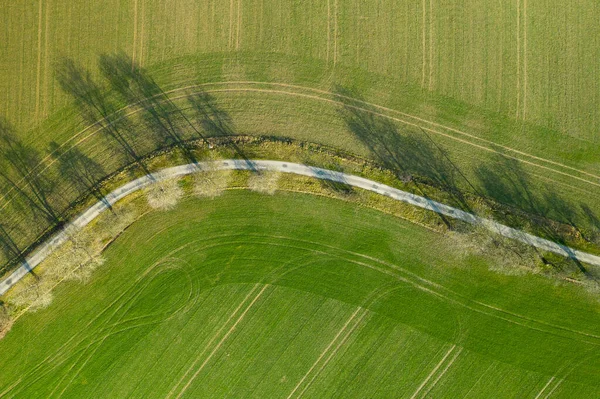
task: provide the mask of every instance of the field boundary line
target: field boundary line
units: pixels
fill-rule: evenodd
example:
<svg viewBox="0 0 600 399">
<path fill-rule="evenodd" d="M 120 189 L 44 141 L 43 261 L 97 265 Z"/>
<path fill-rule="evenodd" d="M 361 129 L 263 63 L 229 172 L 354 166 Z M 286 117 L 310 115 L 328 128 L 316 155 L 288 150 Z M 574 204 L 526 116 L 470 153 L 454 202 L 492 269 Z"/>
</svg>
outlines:
<svg viewBox="0 0 600 399">
<path fill-rule="evenodd" d="M 158 182 L 200 172 L 206 169 L 231 170 L 271 170 L 338 182 L 369 191 L 455 219 L 474 225 L 483 227 L 494 233 L 540 249 L 596 266 L 600 266 L 600 256 L 581 251 L 525 232 L 424 197 L 388 186 L 379 182 L 354 175 L 296 163 L 270 160 L 239 160 L 232 159 L 221 161 L 211 161 L 182 165 L 163 169 L 136 179 L 117 188 L 89 208 L 44 243 L 21 263 L 21 266 L 0 283 L 0 296 L 38 265 L 58 247 L 69 239 L 70 235 L 84 227 L 119 201 L 131 194 Z"/>
<path fill-rule="evenodd" d="M 449 355 L 453 352 L 457 345 L 455 344 L 450 348 L 429 374 L 422 382 L 421 384 L 413 394 L 410 399 L 415 399 L 419 393 L 432 377 L 442 365 Z"/>
<path fill-rule="evenodd" d="M 245 316 L 248 312 L 262 295 L 269 286 L 266 284 L 253 299 L 236 321 L 213 349 L 212 351 L 188 381 L 179 393 L 176 398 L 179 399 L 183 394 L 189 387 L 204 367 L 211 359 L 214 355 L 235 329 L 239 323 L 243 320 Z M 171 393 L 167 396 L 167 397 L 171 397 Z"/>
</svg>

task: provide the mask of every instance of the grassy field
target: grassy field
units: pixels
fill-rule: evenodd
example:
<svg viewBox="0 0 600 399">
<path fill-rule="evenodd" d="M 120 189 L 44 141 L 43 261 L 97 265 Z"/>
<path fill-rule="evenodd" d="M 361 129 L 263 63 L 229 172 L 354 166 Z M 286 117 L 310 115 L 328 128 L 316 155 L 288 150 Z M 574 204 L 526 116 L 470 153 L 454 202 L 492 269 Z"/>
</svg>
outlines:
<svg viewBox="0 0 600 399">
<path fill-rule="evenodd" d="M 368 129 L 371 135 L 383 134 L 382 128 L 396 130 L 399 136 L 416 135 L 435 142 L 471 182 L 460 181 L 463 187 L 475 186 L 490 197 L 535 214 L 543 214 L 565 223 L 600 231 L 600 170 L 597 126 L 600 121 L 597 36 L 599 11 L 589 0 L 565 5 L 552 0 L 530 4 L 525 0 L 505 1 L 378 1 L 368 6 L 352 0 L 302 1 L 151 1 L 137 0 L 126 3 L 111 1 L 90 5 L 83 1 L 16 1 L 0 9 L 4 27 L 0 34 L 0 116 L 7 118 L 23 141 L 42 152 L 42 169 L 53 172 L 46 154 L 52 140 L 66 148 L 76 147 L 110 173 L 123 163 L 99 132 L 84 121 L 56 79 L 57 66 L 62 57 L 71 57 L 98 78 L 98 56 L 122 50 L 145 69 L 189 117 L 188 95 L 202 91 L 210 93 L 235 124 L 231 134 L 286 137 L 328 145 L 355 154 L 374 157 L 340 111 L 351 101 L 353 112 L 377 119 Z M 505 195 L 507 187 L 485 187 L 500 180 L 492 174 L 527 176 L 526 187 L 512 187 L 521 198 L 530 194 L 542 198 L 533 206 Z M 6 222 L 20 247 L 27 245 L 48 226 L 29 219 Z M 11 195 L 3 189 L 1 209 L 10 219 L 18 206 L 6 205 Z M 65 209 L 73 198 L 52 198 L 59 210 Z M 343 91 L 361 103 L 335 94 Z M 137 126 L 139 137 L 145 128 Z"/>
<path fill-rule="evenodd" d="M 60 61 L 69 57 L 89 71 L 116 106 L 129 105 L 100 74 L 98 56 L 122 51 L 167 93 L 171 106 L 151 124 L 144 106 L 128 106 L 123 130 L 141 157 L 156 150 L 150 131 L 167 120 L 184 140 L 211 134 L 188 99 L 199 92 L 213 95 L 215 108 L 232 121 L 224 133 L 237 136 L 268 136 L 324 145 L 347 155 L 371 158 L 390 170 L 399 163 L 417 177 L 450 194 L 455 189 L 505 205 L 494 217 L 513 209 L 502 222 L 521 227 L 537 221 L 535 232 L 560 242 L 563 237 L 538 217 L 560 221 L 575 241 L 600 246 L 600 149 L 597 128 L 600 122 L 600 8 L 593 1 L 341 0 L 146 0 L 116 1 L 17 0 L 0 6 L 0 134 L 5 117 L 29 152 L 27 176 L 11 174 L 22 185 L 34 174 L 42 177 L 21 197 L 4 176 L 0 190 L 1 263 L 18 253 L 63 217 L 92 185 L 79 175 L 83 160 L 96 181 L 132 162 L 115 143 L 106 141 L 107 127 L 93 126 L 59 84 Z M 88 285 L 64 284 L 57 289 L 52 307 L 20 318 L 1 342 L 0 397 L 374 397 L 600 397 L 599 303 L 581 288 L 532 275 L 513 277 L 490 271 L 496 261 L 464 254 L 443 235 L 354 204 L 291 193 L 268 196 L 237 190 L 214 201 L 187 199 L 173 211 L 146 215 L 123 234 L 105 253 L 107 261 Z M 49 143 L 71 155 L 71 166 L 49 155 Z M 315 164 L 315 156 L 293 160 Z M 49 206 L 39 211 L 40 193 Z M 257 147 L 268 159 L 277 156 Z M 39 204 L 26 203 L 27 193 Z M 119 179 L 135 176 L 131 169 Z M 59 217 L 44 215 L 51 208 Z"/>
<path fill-rule="evenodd" d="M 345 397 L 531 397 L 596 397 L 599 393 L 600 369 L 597 328 L 598 302 L 571 286 L 560 286 L 536 275 L 512 277 L 488 271 L 488 260 L 476 257 L 461 258 L 435 233 L 386 215 L 336 200 L 297 194 L 264 195 L 234 190 L 215 200 L 187 199 L 172 211 L 151 213 L 143 217 L 114 242 L 104 254 L 107 261 L 86 286 L 70 282 L 58 288 L 51 307 L 23 317 L 0 343 L 3 360 L 0 389 L 4 397 L 300 397 L 340 396 Z"/>
<path fill-rule="evenodd" d="M 245 80 L 278 82 L 331 90 L 336 83 L 355 86 L 369 101 L 461 128 L 478 137 L 491 138 L 496 142 L 598 173 L 597 152 L 589 147 L 597 141 L 596 127 L 600 121 L 598 75 L 598 9 L 588 0 L 563 5 L 553 0 L 528 5 L 526 0 L 500 3 L 486 0 L 476 2 L 414 1 L 380 1 L 374 7 L 343 0 L 303 2 L 293 1 L 173 2 L 135 0 L 125 6 L 115 1 L 90 6 L 84 1 L 67 2 L 45 1 L 12 3 L 0 10 L 5 21 L 0 40 L 7 45 L 2 47 L 0 89 L 3 99 L 1 113 L 25 132 L 51 117 L 62 122 L 48 125 L 34 137 L 42 147 L 52 138 L 71 134 L 72 117 L 64 110 L 69 102 L 54 79 L 54 65 L 61 56 L 72 57 L 94 71 L 97 55 L 122 49 L 142 65 L 156 72 L 167 71 L 163 83 L 171 88 L 208 81 L 216 82 Z M 295 122 L 304 123 L 305 115 Z"/>
<path fill-rule="evenodd" d="M 307 1 L 280 1 L 250 0 L 226 2 L 181 0 L 176 2 L 137 0 L 124 4 L 114 0 L 95 5 L 81 1 L 18 1 L 2 7 L 4 26 L 0 38 L 3 43 L 1 91 L 5 100 L 2 112 L 22 126 L 31 126 L 33 122 L 51 114 L 65 103 L 52 79 L 52 64 L 58 55 L 72 56 L 91 66 L 99 53 L 124 49 L 145 67 L 165 62 L 183 54 L 246 52 L 256 54 L 274 53 L 294 57 L 297 63 L 320 62 L 324 66 L 311 74 L 334 75 L 333 66 L 357 67 L 367 72 L 400 80 L 441 95 L 560 131 L 574 138 L 597 141 L 595 126 L 599 123 L 598 42 L 600 12 L 593 2 L 581 0 L 565 5 L 557 0 L 500 2 L 485 0 L 475 2 L 436 0 L 410 1 L 378 1 L 368 5 L 349 0 Z M 293 71 L 282 68 L 278 80 L 291 83 Z M 372 98 L 382 103 L 395 93 L 388 92 Z"/>
<path fill-rule="evenodd" d="M 540 204 L 534 211 L 565 222 L 599 230 L 600 153 L 596 126 L 600 123 L 597 32 L 598 8 L 588 0 L 565 5 L 552 0 L 530 4 L 525 0 L 464 2 L 433 1 L 378 1 L 369 6 L 350 0 L 306 1 L 153 1 L 136 0 L 124 4 L 114 1 L 90 5 L 82 1 L 13 2 L 0 10 L 5 29 L 0 30 L 0 72 L 0 115 L 7 118 L 25 142 L 45 153 L 51 141 L 76 147 L 101 164 L 108 174 L 121 162 L 96 129 L 88 127 L 56 80 L 56 67 L 61 57 L 71 57 L 98 76 L 98 55 L 123 50 L 148 71 L 180 108 L 189 113 L 186 96 L 201 89 L 215 96 L 220 107 L 232 117 L 237 135 L 273 135 L 329 145 L 352 153 L 373 156 L 339 112 L 349 100 L 331 94 L 342 88 L 366 102 L 355 103 L 355 111 L 390 123 L 401 134 L 429 135 L 469 180 L 481 189 L 479 169 L 483 163 L 499 174 L 528 175 L 528 187 L 516 188 L 540 196 L 555 195 L 568 205 Z M 19 225 L 13 229 L 20 235 L 28 228 Z M 513 170 L 512 159 L 517 160 L 518 170 Z"/>
</svg>

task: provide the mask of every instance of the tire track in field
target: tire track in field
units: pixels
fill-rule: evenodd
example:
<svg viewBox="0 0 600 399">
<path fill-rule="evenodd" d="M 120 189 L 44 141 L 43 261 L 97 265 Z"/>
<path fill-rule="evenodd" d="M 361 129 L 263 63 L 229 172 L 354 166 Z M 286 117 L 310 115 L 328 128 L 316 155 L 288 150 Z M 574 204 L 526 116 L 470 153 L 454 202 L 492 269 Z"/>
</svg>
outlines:
<svg viewBox="0 0 600 399">
<path fill-rule="evenodd" d="M 379 109 L 391 113 L 405 117 L 443 129 L 474 140 L 480 141 L 489 145 L 533 159 L 544 162 L 580 173 L 596 179 L 600 180 L 600 175 L 596 175 L 546 158 L 540 157 L 503 145 L 494 142 L 452 127 L 419 117 L 416 115 L 407 113 L 373 103 L 327 91 L 314 88 L 281 83 L 242 82 L 220 82 L 214 84 L 252 84 L 256 85 L 261 84 L 286 87 L 302 90 L 313 91 L 322 94 L 345 99 L 371 107 Z M 501 155 L 503 153 L 497 152 Z"/>
<path fill-rule="evenodd" d="M 519 120 L 521 108 L 521 0 L 516 0 L 517 6 L 517 68 L 517 89 L 516 110 L 516 114 L 515 119 Z"/>
<path fill-rule="evenodd" d="M 304 382 L 325 356 L 329 353 L 328 357 L 324 361 L 316 372 L 298 394 L 297 397 L 300 398 L 322 371 L 337 352 L 342 345 L 346 342 L 349 337 L 361 323 L 364 318 L 367 314 L 367 310 L 359 306 L 334 337 L 294 388 L 287 397 L 287 399 L 293 398 L 297 390 L 301 387 Z M 344 335 L 338 343 L 338 340 L 343 333 Z M 354 319 L 358 316 L 358 319 L 353 323 Z M 336 345 L 330 353 L 329 352 L 334 345 Z M 346 331 L 350 325 L 349 331 Z"/>
<path fill-rule="evenodd" d="M 422 9 L 422 74 L 421 87 L 425 89 L 426 73 L 427 66 L 426 53 L 427 55 L 426 48 L 426 31 L 427 25 L 426 21 L 427 19 L 426 6 L 427 0 L 422 0 L 422 5 L 421 3 Z"/>
<path fill-rule="evenodd" d="M 326 56 L 326 63 L 329 64 L 330 57 L 331 39 L 331 0 L 327 0 L 327 35 Z"/>
<path fill-rule="evenodd" d="M 139 54 L 138 59 L 139 59 L 138 63 L 140 67 L 143 67 L 144 62 L 143 55 L 144 45 L 145 23 L 145 4 L 144 0 L 138 0 L 142 2 L 140 11 L 141 15 L 141 29 L 139 37 Z"/>
<path fill-rule="evenodd" d="M 415 392 L 413 394 L 410 399 L 415 399 L 420 392 L 437 371 L 443 364 L 450 354 L 455 350 L 456 346 L 457 345 L 453 345 L 446 353 L 429 374 L 422 382 Z"/>
<path fill-rule="evenodd" d="M 138 26 L 138 1 L 140 0 L 134 0 L 134 5 L 133 3 L 134 10 L 133 33 L 132 54 L 132 69 L 134 68 L 136 59 L 137 34 Z"/>
<path fill-rule="evenodd" d="M 20 384 L 23 379 L 23 377 L 20 377 L 17 381 L 8 387 L 2 392 L 0 392 L 0 398 L 2 398 L 10 392 L 13 388 L 19 384 Z"/>
<path fill-rule="evenodd" d="M 548 393 L 548 394 L 544 396 L 544 399 L 546 399 L 550 398 L 557 388 L 563 383 L 564 379 L 562 379 L 558 381 L 554 386 Z"/>
<path fill-rule="evenodd" d="M 543 393 L 552 382 L 554 381 L 555 377 L 556 376 L 552 376 L 549 380 L 538 393 L 534 399 L 539 399 Z"/>
<path fill-rule="evenodd" d="M 43 21 L 43 0 L 39 0 L 38 14 L 38 18 L 37 53 L 37 68 L 36 77 L 35 100 L 35 118 L 38 119 L 39 118 L 40 98 L 41 70 L 42 56 L 42 43 Z"/>
<path fill-rule="evenodd" d="M 541 321 L 518 314 L 478 301 L 468 299 L 438 283 L 424 278 L 399 266 L 374 257 L 345 249 L 308 240 L 283 236 L 252 234 L 251 237 L 259 237 L 271 239 L 261 244 L 275 246 L 282 246 L 305 251 L 312 251 L 322 256 L 336 257 L 342 260 L 390 275 L 423 291 L 461 306 L 474 312 L 497 318 L 520 326 L 545 333 L 557 335 L 551 331 L 529 325 L 523 322 L 528 322 L 561 331 L 600 340 L 600 335 L 592 334 Z M 327 251 L 277 243 L 272 243 L 273 238 L 301 243 L 336 251 L 374 262 L 388 269 L 386 270 L 370 264 L 331 253 Z M 598 346 L 600 342 L 579 341 Z M 232 243 L 242 244 L 248 242 L 236 241 Z M 478 309 L 468 303 L 469 302 L 482 308 Z M 398 275 L 399 271 L 408 277 Z"/>
<path fill-rule="evenodd" d="M 473 390 L 480 382 L 483 378 L 492 368 L 496 366 L 496 362 L 492 361 L 488 367 L 483 371 L 475 382 L 468 391 L 464 394 L 464 398 L 468 398 L 470 394 Z"/>
<path fill-rule="evenodd" d="M 187 86 L 165 92 L 165 94 L 172 94 L 191 89 L 200 89 L 204 87 L 216 85 L 264 85 L 309 91 L 337 98 L 350 100 L 356 103 L 405 117 L 438 128 L 484 143 L 494 148 L 482 147 L 467 140 L 461 140 L 450 135 L 441 133 L 432 128 L 426 127 L 381 113 L 376 113 L 371 110 L 359 107 L 352 108 L 366 112 L 412 126 L 420 127 L 431 133 L 438 134 L 457 140 L 463 143 L 495 153 L 506 158 L 512 159 L 559 174 L 596 186 L 600 186 L 600 184 L 589 180 L 583 179 L 575 175 L 519 158 L 515 156 L 510 156 L 496 149 L 496 147 L 521 156 L 556 166 L 585 175 L 600 181 L 600 176 L 545 158 L 540 157 L 485 139 L 479 137 L 454 128 L 380 105 L 319 89 L 282 83 L 274 83 L 250 81 L 233 81 L 229 82 L 216 82 Z M 32 173 L 39 174 L 46 170 L 56 162 L 56 152 L 46 155 L 37 165 L 32 168 Z M 285 95 L 293 95 L 316 99 L 340 105 L 344 102 L 283 91 L 254 89 L 254 91 Z M 56 151 L 62 150 L 66 146 L 91 129 L 98 126 L 101 120 L 96 123 L 89 125 L 61 144 Z M 74 143 L 70 148 L 74 148 L 103 129 L 98 128 Z M 129 112 L 122 115 L 128 117 L 141 111 L 135 108 Z M 169 99 L 176 100 L 195 94 L 192 92 Z M 120 112 L 141 103 L 137 102 L 122 108 L 115 112 Z M 4 194 L 0 198 L 5 199 L 15 189 L 11 188 Z M 16 183 L 20 184 L 30 175 L 28 174 Z M 206 92 L 219 92 L 219 90 L 202 90 Z M 38 172 L 35 171 L 44 164 L 46 165 Z M 239 89 L 239 91 L 253 91 L 249 89 Z M 0 208 L 2 209 L 6 206 L 6 202 Z"/>
<path fill-rule="evenodd" d="M 44 74 L 45 100 L 43 106 L 43 110 L 42 114 L 46 116 L 48 112 L 49 92 L 50 77 L 49 58 L 49 37 L 50 15 L 52 9 L 51 5 L 51 0 L 47 0 L 46 3 L 45 21 L 44 46 Z"/>
<path fill-rule="evenodd" d="M 334 338 L 328 347 L 325 349 L 289 395 L 288 399 L 293 396 L 294 393 L 319 362 L 324 355 L 328 352 L 330 347 L 337 339 L 341 332 L 345 329 L 347 325 L 356 315 L 356 313 L 362 310 L 361 314 L 356 322 L 354 322 L 350 329 L 332 351 L 318 369 L 304 386 L 297 396 L 298 398 L 302 397 L 307 390 L 335 356 L 348 339 L 362 323 L 364 319 L 369 314 L 367 307 L 377 302 L 378 300 L 396 290 L 407 287 L 405 286 L 400 287 L 393 284 L 388 283 L 373 291 L 363 300 L 363 304 L 358 308 L 342 328 L 342 329 Z"/>
<path fill-rule="evenodd" d="M 492 148 L 477 144 L 434 129 L 422 126 L 416 123 L 399 118 L 390 116 L 383 113 L 360 107 L 346 104 L 342 102 L 313 95 L 274 90 L 264 89 L 240 88 L 242 89 L 224 89 L 206 90 L 207 93 L 247 92 L 267 93 L 300 97 L 317 100 L 343 106 L 376 116 L 386 118 L 405 125 L 419 128 L 436 135 L 445 137 L 450 139 L 482 150 L 491 153 L 497 154 L 509 159 L 512 159 L 525 164 L 546 170 L 568 177 L 600 187 L 600 182 L 593 182 L 577 176 L 542 165 L 513 156 L 501 152 Z"/>
<path fill-rule="evenodd" d="M 143 292 L 146 287 L 150 284 L 151 280 L 145 279 L 138 279 L 138 281 L 142 281 L 141 285 L 136 283 L 133 287 L 132 294 L 121 303 L 108 320 L 116 316 L 116 322 L 106 327 L 109 329 L 100 337 L 93 339 L 83 348 L 76 352 L 71 356 L 76 356 L 78 351 L 80 354 L 77 358 L 71 365 L 68 370 L 58 382 L 52 391 L 49 396 L 52 397 L 56 391 L 70 374 L 73 369 L 77 367 L 76 371 L 72 374 L 70 379 L 58 395 L 59 399 L 71 385 L 87 364 L 94 356 L 96 352 L 100 349 L 106 340 L 115 334 L 138 326 L 130 326 L 120 330 L 116 329 L 129 320 L 122 321 L 132 305 Z M 147 276 L 151 270 L 152 272 L 160 262 L 153 265 L 144 275 Z M 101 333 L 105 329 L 99 328 L 95 333 Z M 80 341 L 82 344 L 89 336 L 89 335 Z M 154 323 L 142 323 L 140 326 L 148 324 L 156 324 Z M 123 309 L 122 315 L 116 315 Z M 80 364 L 81 359 L 85 360 Z"/>
<path fill-rule="evenodd" d="M 444 369 L 442 371 L 436 378 L 423 394 L 421 397 L 426 398 L 431 390 L 435 387 L 440 380 L 445 374 L 462 352 L 463 348 L 462 347 L 457 350 L 455 355 L 454 356 L 448 363 Z"/>
<path fill-rule="evenodd" d="M 73 335 L 65 342 L 61 346 L 56 349 L 54 353 L 49 355 L 35 366 L 29 370 L 28 374 L 25 375 L 25 380 L 29 381 L 28 376 L 36 374 L 35 382 L 52 370 L 64 362 L 60 357 L 72 341 L 79 339 L 74 345 L 76 346 L 82 343 L 90 337 L 89 334 L 82 337 L 93 325 L 97 321 L 105 314 L 109 314 L 107 320 L 114 318 L 118 313 L 136 293 L 138 283 L 148 276 L 159 263 L 155 263 L 135 279 L 132 285 L 125 290 L 101 311 L 94 316 L 84 327 L 85 328 Z M 43 365 L 53 362 L 53 367 L 40 374 L 38 371 Z M 110 309 L 117 304 L 117 308 Z M 59 281 L 54 287 L 60 283 Z M 121 303 L 118 302 L 124 299 Z M 17 318 L 21 316 L 22 312 Z"/>
<path fill-rule="evenodd" d="M 133 287 L 134 289 L 132 293 L 113 313 L 107 322 L 111 322 L 111 319 L 116 316 L 119 311 L 123 310 L 122 314 L 118 316 L 115 322 L 105 327 L 99 327 L 93 332 L 96 334 L 103 334 L 99 337 L 92 337 L 90 334 L 78 343 L 82 343 L 89 338 L 93 338 L 86 346 L 76 351 L 63 361 L 63 363 L 73 357 L 79 355 L 67 372 L 60 380 L 55 387 L 50 396 L 57 390 L 73 368 L 78 366 L 77 370 L 73 374 L 60 393 L 58 397 L 62 396 L 96 353 L 102 346 L 107 339 L 113 336 L 130 330 L 149 325 L 153 325 L 167 321 L 177 316 L 181 310 L 185 309 L 192 298 L 194 289 L 193 282 L 188 273 L 184 272 L 187 276 L 190 290 L 186 301 L 180 306 L 173 310 L 169 310 L 170 315 L 163 319 L 149 321 L 131 325 L 123 325 L 130 322 L 150 317 L 154 318 L 162 313 L 153 313 L 123 320 L 131 308 L 152 281 L 144 277 L 141 284 L 136 283 Z M 150 267 L 146 275 L 156 270 L 157 266 L 163 265 L 165 261 L 170 259 L 163 258 Z M 156 277 L 166 270 L 181 270 L 181 267 L 168 267 L 157 270 L 157 274 L 153 273 L 152 279 Z M 43 374 L 46 374 L 61 364 L 60 361 Z M 79 364 L 80 360 L 85 357 L 83 363 Z M 192 306 L 195 301 L 191 301 Z"/>
<path fill-rule="evenodd" d="M 527 0 L 523 0 L 523 16 L 522 20 L 523 30 L 523 88 L 523 102 L 522 119 L 524 120 L 526 119 L 527 105 L 527 82 L 528 75 L 527 68 L 527 47 L 528 43 L 527 36 Z"/>
<path fill-rule="evenodd" d="M 434 48 L 433 39 L 434 35 L 433 0 L 429 0 L 429 79 L 428 90 L 431 91 L 433 90 L 433 82 L 434 64 L 433 59 L 434 52 Z"/>
<path fill-rule="evenodd" d="M 236 51 L 239 51 L 240 47 L 240 39 L 242 24 L 242 7 L 241 0 L 237 0 L 237 18 L 236 39 Z"/>
<path fill-rule="evenodd" d="M 338 0 L 334 0 L 333 21 L 333 63 L 334 67 L 337 63 L 338 53 Z"/>
<path fill-rule="evenodd" d="M 202 356 L 206 353 L 229 323 L 236 317 L 238 313 L 244 306 L 251 296 L 254 296 L 250 303 L 245 308 L 234 323 L 216 345 L 200 366 L 196 370 L 179 392 L 176 398 L 180 398 L 182 396 L 205 366 L 210 360 L 243 319 L 248 312 L 262 295 L 269 285 L 265 284 L 261 290 L 255 295 L 254 294 L 258 289 L 261 284 L 256 284 L 212 338 L 186 371 L 179 381 L 175 384 L 167 395 L 166 398 L 172 397 L 179 386 L 186 378 L 190 372 L 194 369 L 199 361 L 202 360 Z"/>
<path fill-rule="evenodd" d="M 229 7 L 229 38 L 228 47 L 230 51 L 233 49 L 234 35 L 234 21 L 233 23 L 234 15 L 233 17 L 234 11 L 234 0 L 230 0 Z"/>
</svg>

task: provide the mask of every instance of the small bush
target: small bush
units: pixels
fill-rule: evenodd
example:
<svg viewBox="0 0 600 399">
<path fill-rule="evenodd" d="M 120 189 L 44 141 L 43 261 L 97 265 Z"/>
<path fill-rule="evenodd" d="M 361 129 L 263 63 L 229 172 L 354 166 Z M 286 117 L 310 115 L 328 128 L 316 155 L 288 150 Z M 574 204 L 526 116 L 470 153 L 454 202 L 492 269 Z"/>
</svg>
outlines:
<svg viewBox="0 0 600 399">
<path fill-rule="evenodd" d="M 156 183 L 146 189 L 147 200 L 150 207 L 154 209 L 167 210 L 174 208 L 177 204 L 183 195 L 183 191 L 177 179 L 170 179 Z"/>
<path fill-rule="evenodd" d="M 8 332 L 11 328 L 13 323 L 13 319 L 9 313 L 7 308 L 3 305 L 0 305 L 0 339 L 2 339 Z"/>
<path fill-rule="evenodd" d="M 248 181 L 248 186 L 250 190 L 265 194 L 273 195 L 277 191 L 279 179 L 281 174 L 280 172 L 272 171 L 263 171 L 259 173 L 255 173 L 251 175 Z"/>
<path fill-rule="evenodd" d="M 538 273 L 542 272 L 542 266 L 539 255 L 536 253 L 535 249 L 528 245 L 512 239 L 493 233 L 482 227 L 476 227 L 465 232 L 451 231 L 447 232 L 448 244 L 453 251 L 458 252 L 460 256 L 478 255 L 484 256 L 490 260 L 490 270 L 503 274 L 510 275 L 521 275 L 531 273 Z"/>
<path fill-rule="evenodd" d="M 51 303 L 53 299 L 53 295 L 51 291 L 51 285 L 47 280 L 40 279 L 32 284 L 17 284 L 10 293 L 6 301 L 17 308 L 26 308 L 32 312 L 48 307 Z"/>
<path fill-rule="evenodd" d="M 198 197 L 205 197 L 214 198 L 221 195 L 225 189 L 227 189 L 232 171 L 230 170 L 218 170 L 213 167 L 209 167 L 198 173 L 194 177 L 193 194 Z"/>
</svg>

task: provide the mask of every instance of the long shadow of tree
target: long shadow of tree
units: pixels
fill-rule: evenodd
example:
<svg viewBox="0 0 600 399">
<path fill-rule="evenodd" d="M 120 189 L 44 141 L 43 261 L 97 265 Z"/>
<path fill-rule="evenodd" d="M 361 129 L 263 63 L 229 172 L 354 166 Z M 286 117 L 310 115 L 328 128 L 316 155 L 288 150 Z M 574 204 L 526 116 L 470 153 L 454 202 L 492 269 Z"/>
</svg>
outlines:
<svg viewBox="0 0 600 399">
<path fill-rule="evenodd" d="M 336 92 L 344 103 L 339 113 L 351 133 L 369 149 L 382 166 L 396 174 L 399 179 L 405 182 L 413 182 L 418 191 L 425 197 L 429 198 L 429 185 L 438 187 L 449 195 L 452 205 L 468 211 L 470 207 L 463 193 L 459 188 L 458 179 L 463 178 L 457 167 L 453 164 L 445 150 L 438 146 L 424 131 L 418 132 L 400 132 L 397 126 L 389 119 L 382 116 L 375 110 L 365 108 L 364 103 L 359 103 L 349 98 L 361 99 L 357 94 L 343 88 L 337 88 Z M 446 226 L 451 227 L 450 221 L 444 216 L 440 215 Z"/>
<path fill-rule="evenodd" d="M 121 96 L 122 100 L 129 104 L 136 104 L 142 110 L 142 119 L 146 129 L 153 133 L 156 147 L 177 146 L 191 162 L 198 162 L 185 138 L 180 121 L 184 120 L 185 126 L 194 130 L 197 134 L 201 134 L 194 124 L 190 121 L 182 110 L 174 104 L 170 98 L 147 72 L 136 64 L 132 59 L 123 52 L 100 56 L 99 61 L 100 70 L 109 83 L 112 89 Z"/>
<path fill-rule="evenodd" d="M 566 247 L 569 245 L 567 237 L 568 233 L 560 225 L 569 225 L 572 230 L 581 234 L 580 223 L 582 219 L 577 206 L 559 195 L 553 187 L 535 185 L 530 175 L 517 160 L 498 155 L 491 164 L 478 166 L 475 173 L 485 195 L 496 202 L 509 207 L 509 212 L 504 209 L 496 209 L 495 218 L 506 224 L 518 227 L 523 221 L 523 212 L 527 213 L 532 221 L 537 232 L 547 238 Z M 582 263 L 577 260 L 573 253 L 569 253 L 570 258 L 579 270 L 589 277 L 595 278 Z M 596 218 L 589 207 L 582 204 L 581 208 L 588 211 L 588 218 Z M 542 261 L 549 263 L 547 259 L 540 254 Z"/>
<path fill-rule="evenodd" d="M 210 137 L 219 139 L 222 144 L 232 149 L 236 155 L 250 165 L 250 161 L 242 149 L 233 139 L 235 135 L 235 128 L 232 120 L 229 114 L 217 105 L 215 98 L 206 92 L 192 93 L 187 99 L 197 123 L 205 133 L 204 135 L 198 132 L 199 137 L 205 140 Z M 256 170 L 252 167 L 251 170 Z"/>
<path fill-rule="evenodd" d="M 141 156 L 135 147 L 134 140 L 134 132 L 129 120 L 125 115 L 124 111 L 119 109 L 99 84 L 93 80 L 90 73 L 71 59 L 65 57 L 56 66 L 56 76 L 60 86 L 65 93 L 71 96 L 81 115 L 86 122 L 92 125 L 98 125 L 111 144 L 115 144 L 129 162 L 137 163 L 144 171 L 149 172 Z"/>
<path fill-rule="evenodd" d="M 61 222 L 56 202 L 53 196 L 55 190 L 56 182 L 45 173 L 35 170 L 43 162 L 39 152 L 32 147 L 23 143 L 14 133 L 13 128 L 4 120 L 0 118 L 0 179 L 5 188 L 13 191 L 26 209 L 32 212 L 35 217 L 42 217 L 47 223 L 58 226 Z"/>
<path fill-rule="evenodd" d="M 352 134 L 369 149 L 373 156 L 386 168 L 394 172 L 399 179 L 405 182 L 411 181 L 422 195 L 427 198 L 430 185 L 442 190 L 449 196 L 451 205 L 473 212 L 466 197 L 468 190 L 482 198 L 495 213 L 495 219 L 511 226 L 521 226 L 524 220 L 532 220 L 538 233 L 555 242 L 567 246 L 567 237 L 561 223 L 581 233 L 580 225 L 581 217 L 579 207 L 591 223 L 600 226 L 600 221 L 586 205 L 577 206 L 562 197 L 550 187 L 533 186 L 531 177 L 522 167 L 518 161 L 501 155 L 492 162 L 478 166 L 475 170 L 475 178 L 472 182 L 452 161 L 446 152 L 423 129 L 419 133 L 399 130 L 396 124 L 376 110 L 364 105 L 359 95 L 343 88 L 337 88 L 336 93 L 343 102 L 340 114 Z M 572 260 L 580 271 L 592 277 L 586 268 L 575 258 L 574 254 L 570 254 Z M 538 252 L 543 262 L 550 263 L 542 254 Z M 445 224 L 450 225 L 449 221 L 444 219 Z M 500 208 L 497 204 L 505 205 Z"/>
<path fill-rule="evenodd" d="M 99 186 L 99 182 L 106 176 L 106 172 L 102 166 L 82 152 L 79 148 L 73 147 L 64 151 L 54 140 L 48 147 L 48 151 L 51 156 L 56 162 L 59 175 L 64 181 L 69 183 L 76 189 L 79 196 L 91 193 L 96 198 L 99 200 L 104 200 L 104 194 Z"/>
</svg>

